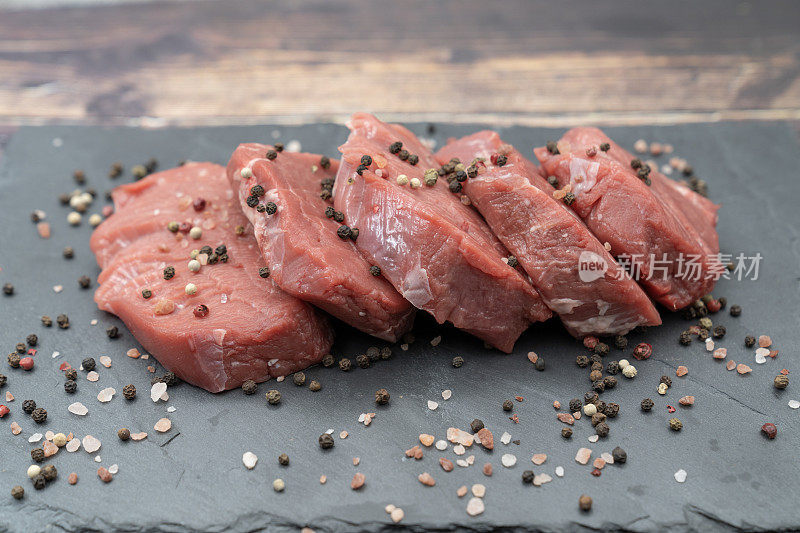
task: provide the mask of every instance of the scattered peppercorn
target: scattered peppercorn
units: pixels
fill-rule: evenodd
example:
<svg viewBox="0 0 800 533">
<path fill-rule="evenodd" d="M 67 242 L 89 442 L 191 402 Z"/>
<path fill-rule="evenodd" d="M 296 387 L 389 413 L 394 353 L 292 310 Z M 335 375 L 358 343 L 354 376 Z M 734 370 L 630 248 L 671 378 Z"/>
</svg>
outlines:
<svg viewBox="0 0 800 533">
<path fill-rule="evenodd" d="M 471 422 L 470 427 L 473 433 L 478 433 L 482 428 L 483 430 L 485 426 L 482 420 L 478 419 L 475 419 Z"/>
<path fill-rule="evenodd" d="M 595 431 L 598 436 L 603 438 L 607 437 L 610 431 L 610 428 L 606 422 L 599 422 L 595 427 Z"/>
<path fill-rule="evenodd" d="M 326 156 L 321 156 L 320 161 L 320 166 L 324 169 L 328 169 L 330 166 L 330 159 Z"/>
<path fill-rule="evenodd" d="M 533 482 L 534 476 L 534 472 L 530 470 L 524 470 L 522 474 L 522 482 L 525 484 L 532 484 Z"/>
<path fill-rule="evenodd" d="M 741 307 L 738 305 L 732 305 L 730 309 L 730 315 L 734 317 L 737 317 L 741 315 L 741 311 L 742 311 Z"/>
<path fill-rule="evenodd" d="M 376 277 L 381 275 L 381 270 L 379 266 L 374 265 L 370 267 L 369 271 L 371 275 L 376 276 Z"/>
<path fill-rule="evenodd" d="M 726 333 L 726 329 L 723 325 L 719 325 L 713 328 L 713 337 L 717 339 L 723 338 Z"/>
<path fill-rule="evenodd" d="M 47 482 L 52 481 L 56 479 L 57 475 L 57 470 L 55 466 L 50 463 L 42 468 L 41 473 L 44 477 Z"/>
<path fill-rule="evenodd" d="M 11 494 L 13 498 L 19 500 L 23 498 L 24 496 L 24 490 L 22 486 L 16 485 L 11 490 Z"/>
<path fill-rule="evenodd" d="M 545 360 L 543 357 L 539 356 L 534 366 L 537 371 L 544 371 L 545 369 Z"/>
<path fill-rule="evenodd" d="M 37 463 L 40 463 L 44 461 L 45 457 L 44 450 L 41 448 L 33 448 L 30 453 L 32 460 Z"/>
<path fill-rule="evenodd" d="M 546 148 L 549 153 L 553 155 L 557 155 L 560 154 L 557 144 L 555 141 L 547 141 L 546 144 Z"/>
<path fill-rule="evenodd" d="M 746 347 L 751 348 L 755 345 L 756 341 L 755 337 L 751 335 L 747 335 L 749 336 L 746 336 L 744 342 Z"/>
<path fill-rule="evenodd" d="M 614 464 L 622 464 L 626 463 L 627 459 L 627 454 L 621 447 L 617 446 L 612 451 L 612 457 L 614 460 Z"/>
<path fill-rule="evenodd" d="M 266 399 L 270 405 L 276 405 L 280 403 L 281 399 L 281 393 L 273 388 L 266 393 Z"/>
<path fill-rule="evenodd" d="M 580 399 L 576 398 L 570 400 L 569 404 L 569 408 L 570 412 L 576 412 L 580 410 L 582 406 L 582 403 Z"/>
<path fill-rule="evenodd" d="M 407 150 L 403 149 L 397 153 L 398 158 L 404 161 L 408 160 L 411 154 L 407 151 Z"/>
<path fill-rule="evenodd" d="M 132 383 L 124 386 L 122 391 L 125 399 L 129 401 L 135 399 L 137 392 L 135 387 Z"/>
<path fill-rule="evenodd" d="M 349 371 L 352 367 L 352 361 L 347 358 L 343 358 L 339 360 L 339 369 L 343 371 Z"/>
<path fill-rule="evenodd" d="M 32 480 L 33 485 L 36 490 L 43 490 L 46 485 L 46 480 L 44 476 L 40 473 L 33 477 Z"/>
<path fill-rule="evenodd" d="M 464 363 L 464 361 L 463 357 L 459 356 L 455 356 L 452 360 L 452 366 L 456 368 L 460 368 Z"/>
<path fill-rule="evenodd" d="M 7 378 L 4 374 L 0 373 L 0 387 L 2 387 L 6 384 L 7 380 Z"/>
<path fill-rule="evenodd" d="M 324 367 L 330 367 L 334 365 L 336 361 L 332 354 L 327 354 L 322 358 L 322 363 Z"/>
<path fill-rule="evenodd" d="M 293 383 L 297 386 L 301 386 L 305 385 L 306 379 L 306 375 L 302 372 L 298 372 L 293 375 L 292 380 L 293 378 Z"/>
<path fill-rule="evenodd" d="M 585 355 L 578 355 L 576 358 L 576 364 L 580 367 L 584 368 L 588 366 L 589 364 L 589 358 Z"/>
<path fill-rule="evenodd" d="M 660 383 L 667 385 L 667 387 L 671 387 L 672 386 L 672 382 L 671 378 L 665 375 L 662 375 L 660 379 Z"/>
<path fill-rule="evenodd" d="M 66 393 L 71 394 L 75 393 L 77 390 L 77 382 L 73 380 L 67 380 L 64 384 L 64 389 Z"/>
<path fill-rule="evenodd" d="M 579 505 L 579 509 L 584 512 L 590 512 L 592 505 L 592 498 L 587 495 L 581 495 L 578 501 Z M 608 143 L 603 143 L 606 144 Z"/>
<path fill-rule="evenodd" d="M 122 441 L 127 441 L 130 439 L 131 433 L 130 435 L 130 430 L 126 428 L 122 428 L 117 431 L 118 438 Z"/>
<path fill-rule="evenodd" d="M 390 395 L 386 389 L 383 388 L 376 391 L 375 396 L 375 402 L 380 405 L 384 405 L 388 403 L 390 399 Z"/>
<path fill-rule="evenodd" d="M 771 440 L 775 438 L 777 434 L 777 429 L 774 423 L 765 423 L 761 428 L 761 432 L 769 439 Z"/>
<path fill-rule="evenodd" d="M 45 422 L 47 418 L 47 411 L 43 408 L 37 408 L 30 414 L 35 423 L 41 424 Z"/>
<path fill-rule="evenodd" d="M 152 294 L 152 290 L 146 288 L 142 290 L 142 295 L 144 299 L 148 299 L 151 298 Z"/>
<path fill-rule="evenodd" d="M 257 385 L 255 381 L 251 380 L 247 380 L 243 382 L 241 387 L 244 394 L 247 395 L 254 395 L 257 390 Z"/>
<path fill-rule="evenodd" d="M 562 438 L 569 439 L 572 437 L 573 431 L 571 428 L 567 427 L 563 427 L 561 430 L 561 434 Z"/>
<path fill-rule="evenodd" d="M 179 380 L 176 375 L 172 372 L 168 371 L 161 377 L 161 381 L 169 386 L 174 386 L 178 384 Z"/>
<path fill-rule="evenodd" d="M 611 376 L 606 376 L 603 380 L 603 382 L 605 389 L 610 389 L 614 388 L 617 384 L 617 380 L 615 377 Z"/>
<path fill-rule="evenodd" d="M 679 419 L 675 418 L 671 418 L 669 421 L 669 426 L 671 430 L 676 431 L 680 431 L 682 428 L 682 423 Z"/>
<path fill-rule="evenodd" d="M 27 414 L 31 414 L 36 409 L 36 405 L 35 401 L 31 400 L 25 400 L 22 404 L 22 410 Z"/>
<path fill-rule="evenodd" d="M 82 366 L 83 370 L 90 371 L 95 369 L 96 365 L 94 358 L 88 357 L 90 358 L 85 358 L 82 362 Z"/>
<path fill-rule="evenodd" d="M 277 158 L 278 152 L 275 150 L 271 149 L 267 151 L 265 155 L 266 159 L 271 160 L 273 160 Z"/>
<path fill-rule="evenodd" d="M 692 339 L 691 334 L 689 331 L 683 331 L 680 335 L 679 339 L 679 343 L 682 345 L 687 346 L 691 344 L 692 343 Z"/>
<path fill-rule="evenodd" d="M 67 380 L 71 380 L 73 381 L 77 379 L 77 370 L 73 368 L 70 368 L 65 371 L 65 377 Z"/>
<path fill-rule="evenodd" d="M 511 411 L 513 408 L 513 402 L 510 400 L 506 400 L 502 403 L 502 407 L 504 411 Z"/>
<path fill-rule="evenodd" d="M 48 315 L 44 315 L 41 317 L 41 321 L 44 327 L 52 327 L 53 322 L 52 321 L 51 317 L 47 316 Z"/>
<path fill-rule="evenodd" d="M 778 389 L 786 389 L 789 383 L 789 378 L 785 375 L 781 374 L 776 376 L 774 380 L 774 387 Z"/>
<path fill-rule="evenodd" d="M 312 380 L 309 384 L 309 388 L 312 392 L 316 392 L 322 389 L 320 382 L 316 380 Z"/>
<path fill-rule="evenodd" d="M 597 392 L 591 391 L 584 394 L 584 405 L 593 404 L 599 401 L 599 396 Z"/>
<path fill-rule="evenodd" d="M 371 364 L 370 358 L 365 354 L 359 354 L 356 358 L 356 362 L 359 367 L 359 368 L 366 369 L 364 368 L 369 368 Z"/>
<path fill-rule="evenodd" d="M 285 453 L 283 453 L 279 455 L 278 460 L 279 464 L 283 466 L 288 466 L 289 464 L 289 456 Z"/>
<path fill-rule="evenodd" d="M 333 437 L 327 433 L 323 433 L 318 439 L 320 447 L 323 449 L 329 449 L 334 447 L 335 443 Z"/>
<path fill-rule="evenodd" d="M 644 411 L 650 411 L 654 405 L 654 403 L 651 399 L 647 398 L 645 398 L 641 403 L 641 409 Z"/>
<path fill-rule="evenodd" d="M 14 286 L 10 283 L 5 283 L 3 286 L 3 292 L 6 296 L 10 296 L 14 294 Z"/>
<path fill-rule="evenodd" d="M 209 311 L 209 309 L 206 305 L 202 304 L 201 304 L 194 308 L 193 312 L 194 316 L 198 318 L 202 318 L 208 315 Z"/>
<path fill-rule="evenodd" d="M 617 416 L 619 412 L 620 408 L 619 404 L 611 402 L 603 405 L 602 411 L 605 416 L 609 418 L 613 418 Z"/>
<path fill-rule="evenodd" d="M 415 166 L 419 161 L 419 156 L 415 154 L 410 154 L 408 157 L 407 161 L 410 165 Z"/>
</svg>

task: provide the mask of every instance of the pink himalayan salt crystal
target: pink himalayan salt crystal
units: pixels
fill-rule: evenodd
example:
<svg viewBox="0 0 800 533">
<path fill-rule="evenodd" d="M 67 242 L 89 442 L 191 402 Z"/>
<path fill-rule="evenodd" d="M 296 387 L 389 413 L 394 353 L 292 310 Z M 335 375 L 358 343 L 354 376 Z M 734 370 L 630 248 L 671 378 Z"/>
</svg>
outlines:
<svg viewBox="0 0 800 533">
<path fill-rule="evenodd" d="M 147 433 L 143 432 L 139 432 L 141 433 L 132 433 L 130 438 L 134 441 L 139 441 L 143 440 L 147 437 Z"/>
<path fill-rule="evenodd" d="M 10 426 L 11 427 L 11 431 L 13 435 L 18 435 L 21 433 L 22 429 L 20 425 L 16 422 L 12 422 Z"/>
<path fill-rule="evenodd" d="M 713 358 L 719 360 L 724 359 L 727 355 L 727 349 L 723 347 L 714 350 L 713 354 Z"/>
<path fill-rule="evenodd" d="M 458 428 L 450 427 L 447 431 L 447 439 L 453 443 L 457 443 L 467 447 L 471 446 L 474 442 L 474 438 L 472 434 L 466 432 Z"/>
<path fill-rule="evenodd" d="M 88 409 L 82 403 L 78 402 L 74 402 L 67 407 L 69 412 L 79 416 L 84 416 L 88 413 Z"/>
<path fill-rule="evenodd" d="M 730 371 L 737 367 L 735 361 L 731 360 L 727 360 L 729 361 L 726 364 L 726 369 Z"/>
<path fill-rule="evenodd" d="M 81 445 L 81 443 L 80 439 L 74 438 L 70 440 L 69 440 L 65 447 L 68 452 L 72 453 L 77 452 Z"/>
<path fill-rule="evenodd" d="M 154 429 L 157 431 L 163 433 L 168 431 L 171 429 L 172 425 L 171 421 L 167 418 L 162 418 L 155 424 Z"/>
<path fill-rule="evenodd" d="M 82 444 L 87 453 L 93 453 L 100 449 L 102 443 L 98 439 L 91 435 L 86 435 L 82 440 Z"/>
<path fill-rule="evenodd" d="M 104 367 L 109 368 L 111 367 L 112 361 L 110 357 L 104 355 L 99 357 L 99 361 Z"/>
<path fill-rule="evenodd" d="M 543 464 L 546 460 L 548 455 L 544 454 L 534 454 L 532 457 L 532 461 L 535 465 L 539 465 Z"/>
<path fill-rule="evenodd" d="M 157 301 L 154 307 L 154 315 L 161 316 L 170 314 L 175 310 L 175 305 L 173 301 L 169 299 L 164 298 Z"/>
<path fill-rule="evenodd" d="M 43 444 L 44 456 L 46 457 L 50 457 L 54 455 L 58 452 L 59 448 L 53 443 L 46 439 Z"/>
<path fill-rule="evenodd" d="M 579 463 L 584 465 L 588 463 L 592 453 L 591 449 L 585 448 L 580 448 L 575 456 L 575 460 Z"/>
<path fill-rule="evenodd" d="M 99 379 L 99 374 L 95 371 L 90 371 L 87 375 L 87 380 L 91 382 L 97 382 Z"/>
</svg>

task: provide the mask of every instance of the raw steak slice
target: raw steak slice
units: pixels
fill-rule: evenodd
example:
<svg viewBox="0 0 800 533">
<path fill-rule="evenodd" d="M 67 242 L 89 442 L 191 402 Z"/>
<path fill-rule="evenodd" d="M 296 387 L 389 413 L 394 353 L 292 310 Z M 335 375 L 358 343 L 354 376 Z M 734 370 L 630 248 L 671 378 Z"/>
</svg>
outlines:
<svg viewBox="0 0 800 533">
<path fill-rule="evenodd" d="M 332 217 L 332 204 L 320 197 L 322 182 L 327 179 L 332 187 L 339 161 L 330 161 L 328 168 L 321 168 L 319 155 L 300 153 L 281 152 L 272 160 L 266 158 L 267 151 L 273 147 L 257 144 L 242 144 L 234 152 L 228 164 L 227 174 L 234 186 L 244 213 L 253 225 L 256 239 L 275 282 L 285 292 L 317 306 L 362 331 L 391 342 L 398 340 L 413 324 L 415 309 L 381 276 L 371 274 L 371 266 L 356 248 L 352 241 L 340 239 L 336 234 L 339 224 Z M 257 207 L 272 201 L 277 207 L 277 213 L 260 212 Z M 246 169 L 247 179 L 242 178 L 242 169 Z M 253 187 L 261 196 L 253 197 Z"/>
<path fill-rule="evenodd" d="M 95 298 L 99 308 L 119 316 L 139 342 L 167 368 L 186 381 L 212 392 L 238 387 L 247 379 L 260 381 L 297 371 L 319 361 L 331 346 L 333 335 L 327 321 L 311 306 L 281 291 L 272 280 L 259 277 L 259 269 L 264 263 L 247 221 L 233 196 L 223 167 L 207 163 L 197 163 L 154 174 L 140 181 L 118 187 L 113 193 L 116 212 L 96 229 L 90 242 L 102 270 Z M 216 252 L 198 272 L 191 272 L 188 267 L 191 250 L 207 245 L 215 249 L 223 243 L 226 247 L 227 260 Z M 185 223 L 202 229 L 202 238 L 195 240 L 180 231 L 171 233 L 167 226 L 172 222 Z M 185 289 L 188 283 L 196 285 L 197 293 L 189 297 Z M 201 305 L 207 306 L 207 316 L 196 316 L 195 311 Z M 174 276 L 167 280 L 164 271 L 167 266 L 174 266 Z M 143 289 L 151 290 L 152 296 L 143 298 Z M 193 206 L 200 208 L 201 198 L 206 206 L 198 212 Z M 204 263 L 208 255 L 204 253 L 197 259 Z"/>
<path fill-rule="evenodd" d="M 683 223 L 698 233 L 710 253 L 719 253 L 718 235 L 715 229 L 718 217 L 719 206 L 692 190 L 684 184 L 670 179 L 655 168 L 651 168 L 649 175 L 653 192 L 680 217 Z M 606 152 L 598 151 L 599 157 L 608 157 L 629 168 L 635 157 L 604 134 L 602 130 L 592 127 L 579 127 L 568 130 L 559 143 L 568 143 L 572 152 L 580 155 L 588 147 L 608 143 L 611 148 Z"/>
<path fill-rule="evenodd" d="M 629 164 L 625 166 L 598 150 L 594 156 L 587 155 L 587 147 L 578 148 L 566 142 L 562 151 L 559 142 L 558 154 L 553 154 L 546 148 L 536 148 L 535 153 L 547 175 L 555 177 L 562 188 L 570 186 L 575 199 L 571 206 L 600 241 L 611 244 L 611 254 L 628 263 L 635 279 L 640 283 L 651 297 L 671 310 L 683 308 L 710 291 L 722 270 L 716 253 L 671 201 L 666 201 L 656 191 L 657 178 L 650 187 L 638 177 Z"/>
<path fill-rule="evenodd" d="M 538 295 L 522 274 L 504 261 L 508 253 L 478 214 L 449 191 L 447 182 L 442 178 L 431 186 L 422 185 L 418 188 L 398 184 L 398 176 L 423 181 L 424 171 L 439 167 L 432 154 L 411 132 L 401 126 L 384 124 L 371 115 L 360 113 L 353 116 L 348 124 L 351 132 L 347 142 L 340 147 L 343 157 L 336 181 L 334 195 L 336 208 L 345 214 L 345 223 L 358 230 L 356 245 L 371 263 L 380 266 L 384 275 L 404 297 L 417 307 L 429 312 L 441 323 L 448 321 L 506 352 L 510 352 L 516 340 L 531 322 L 547 319 L 551 314 Z M 358 169 L 364 155 L 372 160 L 366 169 Z M 390 149 L 391 144 L 401 142 L 403 146 Z"/>
<path fill-rule="evenodd" d="M 496 132 L 483 131 L 449 143 L 437 152 L 436 157 L 443 165 L 455 157 L 468 165 L 477 159 L 482 159 L 476 165 L 477 175 L 464 181 L 464 191 L 483 216 L 494 233 L 515 256 L 550 309 L 559 315 L 567 330 L 575 336 L 624 334 L 639 325 L 659 325 L 661 320 L 651 301 L 573 212 L 562 203 L 552 197 L 554 190 L 540 174 L 538 168 L 510 145 L 504 143 Z M 598 271 L 588 271 L 588 265 L 597 265 Z M 506 158 L 505 163 L 498 162 L 498 155 Z"/>
</svg>

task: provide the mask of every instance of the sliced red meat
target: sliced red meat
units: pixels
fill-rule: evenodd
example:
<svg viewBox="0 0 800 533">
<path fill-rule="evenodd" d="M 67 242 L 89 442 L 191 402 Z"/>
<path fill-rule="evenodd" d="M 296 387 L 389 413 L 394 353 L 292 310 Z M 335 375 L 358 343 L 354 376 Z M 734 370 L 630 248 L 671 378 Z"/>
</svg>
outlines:
<svg viewBox="0 0 800 533">
<path fill-rule="evenodd" d="M 116 212 L 95 230 L 90 243 L 102 270 L 95 299 L 99 307 L 120 317 L 137 340 L 167 368 L 184 380 L 212 392 L 238 387 L 247 379 L 261 381 L 300 370 L 319 361 L 331 347 L 333 332 L 324 317 L 311 306 L 281 291 L 272 280 L 260 277 L 259 270 L 264 263 L 248 222 L 234 197 L 222 166 L 198 162 L 155 174 L 140 181 L 118 187 L 113 193 Z M 224 244 L 227 258 L 214 251 L 209 263 L 196 272 L 189 271 L 190 252 L 207 245 L 214 249 Z M 167 227 L 173 221 L 202 229 L 202 237 L 196 240 L 180 231 L 173 233 Z M 164 270 L 174 266 L 174 277 L 165 280 Z M 190 283 L 197 287 L 194 295 L 187 295 L 186 286 Z M 202 262 L 209 256 L 205 252 L 197 258 Z M 146 288 L 152 294 L 148 299 L 142 296 Z M 207 315 L 197 308 L 207 305 Z"/>
<path fill-rule="evenodd" d="M 439 168 L 433 155 L 411 132 L 401 126 L 385 124 L 369 114 L 358 113 L 348 123 L 351 132 L 347 142 L 339 148 L 343 156 L 334 191 L 335 207 L 345 214 L 345 224 L 358 229 L 356 245 L 371 263 L 380 266 L 384 275 L 404 297 L 417 307 L 429 312 L 441 323 L 447 321 L 504 351 L 510 351 L 519 335 L 534 321 L 547 319 L 551 314 L 537 293 L 521 273 L 504 262 L 508 253 L 478 214 L 449 191 L 447 181 L 441 178 L 432 186 L 399 185 L 397 180 L 400 176 L 424 182 L 424 171 Z M 364 155 L 371 157 L 368 168 L 359 170 Z M 402 143 L 402 148 L 389 148 L 392 143 Z"/>
<path fill-rule="evenodd" d="M 515 256 L 550 309 L 559 315 L 567 330 L 575 336 L 624 334 L 639 325 L 657 325 L 661 323 L 658 313 L 646 295 L 572 211 L 552 196 L 555 191 L 541 175 L 535 165 L 510 145 L 504 143 L 496 132 L 483 131 L 449 143 L 437 152 L 436 157 L 442 165 L 454 158 L 469 166 L 477 159 L 486 163 L 476 163 L 477 175 L 464 181 L 464 191 L 483 216 L 494 233 Z M 497 157 L 506 158 L 502 166 Z M 596 266 L 597 270 L 588 270 L 589 265 Z"/>
<path fill-rule="evenodd" d="M 649 174 L 652 190 L 666 205 L 670 207 L 683 224 L 697 233 L 710 253 L 716 254 L 719 250 L 718 235 L 715 229 L 718 217 L 717 212 L 720 207 L 683 184 L 668 178 L 656 168 L 652 168 Z M 608 143 L 611 149 L 605 152 L 597 150 L 599 156 L 613 159 L 628 168 L 635 158 L 632 154 L 621 147 L 608 137 L 600 129 L 592 127 L 576 127 L 566 132 L 559 143 L 568 143 L 572 152 L 579 154 L 588 147 Z"/>
<path fill-rule="evenodd" d="M 652 298 L 672 310 L 683 308 L 710 291 L 721 272 L 721 266 L 711 239 L 706 240 L 687 218 L 683 210 L 675 205 L 675 188 L 661 182 L 669 178 L 652 176 L 652 187 L 639 178 L 629 162 L 625 166 L 599 150 L 599 145 L 583 146 L 568 142 L 559 143 L 555 155 L 546 148 L 536 148 L 535 153 L 547 175 L 555 177 L 562 188 L 569 186 L 575 199 L 571 206 L 600 241 L 611 245 L 611 253 L 620 261 L 625 260 L 636 279 Z M 695 218 L 709 227 L 708 215 L 695 214 Z M 593 148 L 589 153 L 597 152 L 594 156 L 587 155 L 587 149 Z"/>
<path fill-rule="evenodd" d="M 227 173 L 236 190 L 243 212 L 253 225 L 256 239 L 276 284 L 287 293 L 317 306 L 362 331 L 389 341 L 396 341 L 412 327 L 415 310 L 380 274 L 373 276 L 370 265 L 350 240 L 343 240 L 336 235 L 339 224 L 325 213 L 333 209 L 332 203 L 321 198 L 322 182 L 327 179 L 332 187 L 339 165 L 334 159 L 326 169 L 320 166 L 321 156 L 312 154 L 281 152 L 273 159 L 267 159 L 266 154 L 272 147 L 259 144 L 242 144 L 234 152 L 228 164 Z M 259 212 L 258 207 L 269 202 L 276 204 L 277 213 Z M 242 178 L 242 169 L 246 169 L 246 178 Z M 253 187 L 260 196 L 253 197 Z"/>
</svg>

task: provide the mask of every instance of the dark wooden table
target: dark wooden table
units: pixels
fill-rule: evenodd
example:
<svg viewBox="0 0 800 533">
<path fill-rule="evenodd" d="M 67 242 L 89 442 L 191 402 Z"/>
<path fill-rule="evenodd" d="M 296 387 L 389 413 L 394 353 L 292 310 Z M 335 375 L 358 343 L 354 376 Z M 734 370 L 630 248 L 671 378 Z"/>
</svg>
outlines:
<svg viewBox="0 0 800 533">
<path fill-rule="evenodd" d="M 624 124 L 730 120 L 800 120 L 800 3 L 792 0 L 736 2 L 726 0 L 653 2 L 584 0 L 537 2 L 510 0 L 429 1 L 313 0 L 285 1 L 227 0 L 114 5 L 0 12 L 0 126 L 50 123 L 180 125 L 296 122 L 339 120 L 356 110 L 370 110 L 389 120 L 437 120 L 563 126 L 579 123 Z"/>
</svg>

